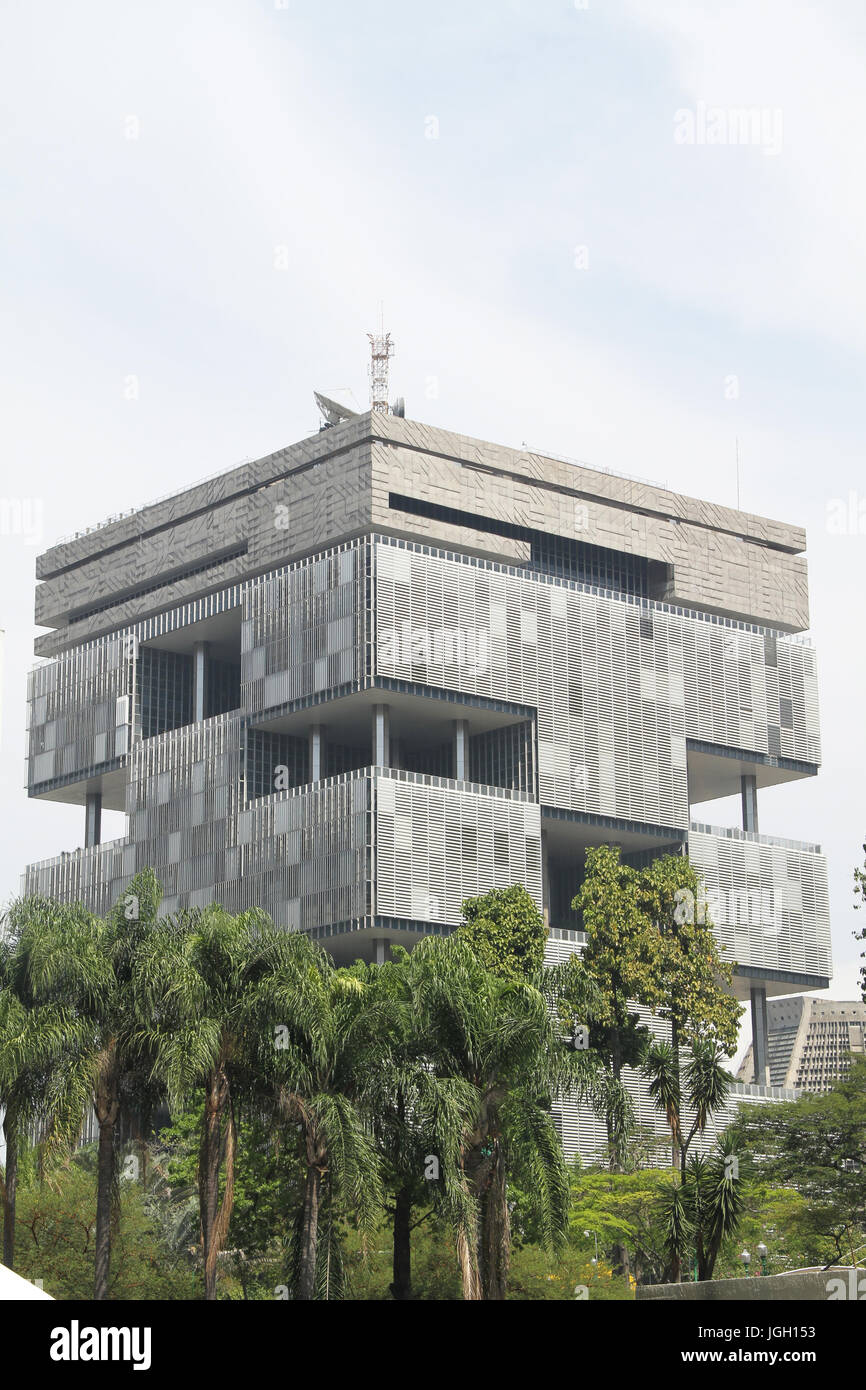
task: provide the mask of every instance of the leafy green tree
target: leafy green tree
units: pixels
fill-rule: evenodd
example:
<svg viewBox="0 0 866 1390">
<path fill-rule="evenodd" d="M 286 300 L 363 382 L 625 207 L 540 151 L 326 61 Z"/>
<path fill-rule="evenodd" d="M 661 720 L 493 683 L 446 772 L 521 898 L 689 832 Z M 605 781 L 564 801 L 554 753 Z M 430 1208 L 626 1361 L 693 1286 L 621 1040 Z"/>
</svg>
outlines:
<svg viewBox="0 0 866 1390">
<path fill-rule="evenodd" d="M 657 1001 L 654 1011 L 670 1023 L 673 1050 L 676 1057 L 680 1044 L 707 1036 L 715 1038 L 727 1056 L 735 1051 L 742 1008 L 731 992 L 733 964 L 723 960 L 704 901 L 702 878 L 685 856 L 662 855 L 640 872 L 640 905 L 658 933 L 661 948 L 655 958 Z"/>
<path fill-rule="evenodd" d="M 638 871 L 620 861 L 620 849 L 604 845 L 586 850 L 585 876 L 571 907 L 578 911 L 588 939 L 579 964 L 597 987 L 597 1002 L 590 1025 L 590 1043 L 604 1060 L 607 1076 L 603 1083 L 602 1110 L 606 1122 L 610 1171 L 620 1171 L 633 1119 L 632 1102 L 622 1082 L 623 1066 L 638 1066 L 648 1043 L 648 1031 L 631 1005 L 638 1003 L 655 1010 L 662 1001 L 659 962 L 662 946 L 656 925 L 644 910 Z"/>
<path fill-rule="evenodd" d="M 98 1125 L 97 1202 L 94 1253 L 94 1297 L 99 1301 L 108 1297 L 118 1126 L 124 1104 L 138 1092 L 138 1103 L 148 1094 L 144 1076 L 145 1057 L 135 1033 L 131 978 L 136 955 L 154 927 L 162 889 L 150 869 L 138 874 L 104 920 L 87 913 L 80 904 L 69 906 L 41 898 L 18 899 L 8 915 L 16 940 L 8 967 L 21 999 L 26 997 L 32 1013 L 15 1046 L 4 1048 L 5 1066 L 17 1064 L 21 1068 L 51 1066 L 40 1101 L 48 1154 L 67 1152 L 77 1143 L 85 1119 L 94 1111 Z"/>
<path fill-rule="evenodd" d="M 26 1279 L 41 1280 L 46 1292 L 59 1299 L 87 1300 L 92 1296 L 96 1218 L 97 1159 L 96 1146 L 88 1145 L 54 1166 L 49 1180 L 40 1180 L 35 1163 L 23 1162 L 18 1209 L 19 1270 Z M 120 1179 L 117 1195 L 118 1220 L 113 1234 L 111 1263 L 107 1297 L 112 1300 L 190 1300 L 196 1298 L 195 1277 L 188 1260 L 179 1257 L 164 1244 L 150 1217 L 141 1183 Z"/>
<path fill-rule="evenodd" d="M 621 1080 L 623 1065 L 642 1065 L 650 1078 L 650 1093 L 670 1125 L 672 1166 L 681 1167 L 694 1134 L 703 1131 L 709 1114 L 723 1103 L 730 1081 L 720 1064 L 720 1056 L 735 1050 L 740 1006 L 730 993 L 732 970 L 723 960 L 704 906 L 700 877 L 684 856 L 662 855 L 640 870 L 621 864 L 619 849 L 603 846 L 586 852 L 586 875 L 573 903 L 588 937 L 581 963 L 599 988 L 603 1000 L 593 1038 L 608 1063 L 608 1088 L 604 1103 L 611 1169 L 618 1171 L 634 1117 Z M 690 1135 L 683 1137 L 680 1126 L 682 1078 L 680 1052 L 682 1041 L 694 1044 L 686 1083 L 698 1112 Z M 637 1003 L 670 1024 L 671 1044 L 653 1043 L 630 1005 Z M 670 1213 L 675 1233 L 688 1221 L 687 1213 L 675 1206 Z M 617 1266 L 627 1268 L 624 1247 L 613 1254 Z"/>
<path fill-rule="evenodd" d="M 824 1241 L 834 1261 L 850 1259 L 852 1264 L 858 1264 L 858 1252 L 866 1238 L 866 1058 L 853 1056 L 849 1073 L 824 1095 L 806 1094 L 795 1101 L 762 1106 L 741 1106 L 739 1123 L 744 1143 L 761 1161 L 762 1174 L 768 1181 L 786 1184 L 807 1199 L 812 1237 Z"/>
<path fill-rule="evenodd" d="M 505 889 L 493 889 L 483 895 L 465 900 L 462 907 L 463 919 L 457 932 L 474 950 L 478 959 L 484 967 L 505 980 L 521 983 L 541 969 L 544 962 L 544 948 L 548 932 L 543 917 L 524 885 L 517 884 Z"/>
<path fill-rule="evenodd" d="M 629 1263 L 637 1283 L 647 1277 L 654 1282 L 661 1280 L 667 1261 L 661 1199 L 669 1184 L 669 1171 L 646 1165 L 624 1173 L 616 1173 L 595 1167 L 583 1168 L 577 1159 L 571 1169 L 570 1241 L 577 1248 L 595 1248 L 595 1238 L 601 1248 L 628 1248 L 631 1257 Z"/>
<path fill-rule="evenodd" d="M 756 1166 L 746 1187 L 744 1208 L 736 1238 L 725 1239 L 720 1250 L 715 1270 L 715 1277 L 726 1278 L 742 1275 L 740 1252 L 744 1245 L 753 1251 L 761 1241 L 768 1247 L 767 1272 L 771 1274 L 813 1266 L 827 1265 L 838 1258 L 833 1243 L 813 1225 L 811 1205 L 802 1194 L 789 1187 L 777 1186 L 765 1181 L 760 1168 Z"/>
</svg>

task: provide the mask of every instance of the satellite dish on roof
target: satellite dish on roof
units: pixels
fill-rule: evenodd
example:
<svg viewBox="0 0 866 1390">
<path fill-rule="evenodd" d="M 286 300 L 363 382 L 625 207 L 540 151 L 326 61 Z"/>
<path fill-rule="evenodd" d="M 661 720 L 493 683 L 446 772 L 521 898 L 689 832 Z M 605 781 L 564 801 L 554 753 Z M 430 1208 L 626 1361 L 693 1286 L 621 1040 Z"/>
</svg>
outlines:
<svg viewBox="0 0 866 1390">
<path fill-rule="evenodd" d="M 400 418 L 405 418 L 405 402 L 403 397 L 397 398 L 392 407 L 391 414 Z"/>
<path fill-rule="evenodd" d="M 318 408 L 324 420 L 324 427 L 331 426 L 358 417 L 359 413 L 314 390 L 314 397 Z"/>
</svg>

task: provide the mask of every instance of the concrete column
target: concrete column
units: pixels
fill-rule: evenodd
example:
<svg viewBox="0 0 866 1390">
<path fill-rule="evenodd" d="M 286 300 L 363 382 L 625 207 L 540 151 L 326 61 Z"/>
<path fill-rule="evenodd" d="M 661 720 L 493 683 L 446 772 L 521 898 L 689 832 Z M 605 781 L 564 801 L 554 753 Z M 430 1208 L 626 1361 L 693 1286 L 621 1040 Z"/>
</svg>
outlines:
<svg viewBox="0 0 866 1390">
<path fill-rule="evenodd" d="M 753 1043 L 754 1084 L 769 1085 L 768 1046 L 768 1030 L 766 988 L 755 986 L 750 989 Z"/>
<path fill-rule="evenodd" d="M 208 656 L 208 643 L 204 641 L 194 643 L 193 654 L 193 722 L 200 722 L 204 719 L 207 706 Z"/>
<path fill-rule="evenodd" d="M 465 781 L 469 779 L 469 745 L 468 720 L 458 719 L 453 722 L 454 746 L 453 760 L 454 772 L 454 778 L 459 781 Z"/>
<path fill-rule="evenodd" d="M 385 938 L 377 938 L 375 941 L 375 964 L 380 965 L 385 964 L 386 952 L 386 942 Z"/>
<path fill-rule="evenodd" d="M 742 830 L 751 833 L 758 833 L 757 790 L 755 775 L 745 774 L 741 778 L 742 820 Z"/>
<path fill-rule="evenodd" d="M 550 887 L 548 841 L 548 832 L 542 830 L 541 837 L 542 898 L 542 908 L 544 924 L 548 929 L 550 925 Z"/>
<path fill-rule="evenodd" d="M 102 794 L 98 792 L 86 793 L 85 814 L 85 847 L 88 848 L 99 844 L 101 837 L 101 822 Z"/>
<path fill-rule="evenodd" d="M 385 704 L 375 704 L 373 708 L 373 762 L 376 767 L 390 767 L 390 716 L 389 706 Z"/>
<path fill-rule="evenodd" d="M 325 730 L 323 725 L 315 724 L 310 727 L 309 736 L 309 776 L 311 782 L 321 781 L 325 774 Z"/>
</svg>

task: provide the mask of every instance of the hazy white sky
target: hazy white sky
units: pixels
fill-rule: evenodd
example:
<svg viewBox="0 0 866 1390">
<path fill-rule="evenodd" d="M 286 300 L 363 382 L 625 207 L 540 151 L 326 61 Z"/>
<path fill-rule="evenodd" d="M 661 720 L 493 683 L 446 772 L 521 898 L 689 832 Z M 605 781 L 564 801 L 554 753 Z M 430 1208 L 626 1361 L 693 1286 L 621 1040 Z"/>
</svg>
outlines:
<svg viewBox="0 0 866 1390">
<path fill-rule="evenodd" d="M 60 535 L 311 433 L 318 424 L 311 391 L 349 387 L 366 402 L 367 330 L 375 327 L 380 300 L 397 347 L 391 382 L 411 417 L 484 438 L 561 453 L 735 505 L 738 437 L 743 508 L 807 526 L 825 757 L 821 778 L 762 794 L 761 830 L 822 843 L 829 856 L 836 970 L 832 996 L 857 998 L 852 875 L 866 833 L 863 602 L 866 567 L 863 357 L 866 323 L 864 180 L 866 9 L 859 1 L 666 3 L 661 0 L 440 0 L 436 5 L 380 0 L 212 0 L 202 3 L 7 0 L 0 25 L 0 115 L 2 119 L 2 500 L 25 504 L 26 529 L 5 506 L 0 537 L 0 624 L 7 630 L 3 681 L 1 897 L 15 893 L 23 864 L 83 843 L 83 812 L 27 799 L 23 791 L 25 674 L 32 662 L 34 555 Z M 724 802 L 700 808 L 701 819 L 732 824 L 737 809 Z M 756 123 L 739 129 L 735 109 L 754 108 Z M 120 817 L 105 816 L 105 838 L 121 831 Z M 842 498 L 848 521 L 827 526 Z"/>
</svg>

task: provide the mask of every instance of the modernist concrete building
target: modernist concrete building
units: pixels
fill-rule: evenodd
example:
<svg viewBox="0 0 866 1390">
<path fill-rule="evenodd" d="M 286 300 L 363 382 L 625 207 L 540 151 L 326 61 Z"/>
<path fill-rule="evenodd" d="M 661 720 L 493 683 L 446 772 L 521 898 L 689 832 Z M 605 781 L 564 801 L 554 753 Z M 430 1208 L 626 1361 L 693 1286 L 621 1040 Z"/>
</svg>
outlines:
<svg viewBox="0 0 866 1390">
<path fill-rule="evenodd" d="M 257 902 L 285 927 L 310 932 L 343 961 L 454 928 L 466 896 L 523 882 L 548 916 L 553 956 L 580 944 L 571 907 L 587 846 L 613 841 L 637 861 L 664 850 L 687 850 L 705 878 L 719 935 L 736 965 L 736 994 L 753 1007 L 759 1083 L 767 1080 L 766 997 L 826 987 L 831 973 L 826 869 L 818 847 L 758 833 L 758 800 L 767 787 L 816 774 L 820 760 L 815 654 L 809 642 L 805 536 L 800 528 L 678 495 L 659 487 L 373 412 L 343 421 L 309 438 L 57 544 L 38 558 L 38 667 L 30 677 L 29 793 L 81 805 L 84 847 L 27 869 L 24 887 L 106 908 L 140 867 L 151 864 L 164 882 L 166 911 L 218 901 L 232 911 Z M 734 793 L 742 795 L 742 830 L 713 829 L 703 804 Z M 100 843 L 101 809 L 125 811 L 127 835 Z"/>
<path fill-rule="evenodd" d="M 770 1084 L 815 1093 L 826 1093 L 850 1067 L 850 1055 L 866 1055 L 866 1003 L 859 1001 L 841 1001 L 795 996 L 790 998 L 774 999 L 768 1002 L 768 1063 Z M 753 1083 L 755 1071 L 754 1050 L 750 1045 L 738 1074 L 745 1083 Z"/>
</svg>

